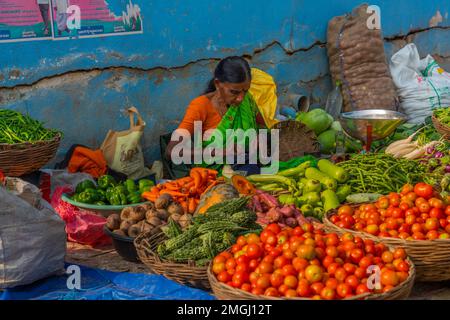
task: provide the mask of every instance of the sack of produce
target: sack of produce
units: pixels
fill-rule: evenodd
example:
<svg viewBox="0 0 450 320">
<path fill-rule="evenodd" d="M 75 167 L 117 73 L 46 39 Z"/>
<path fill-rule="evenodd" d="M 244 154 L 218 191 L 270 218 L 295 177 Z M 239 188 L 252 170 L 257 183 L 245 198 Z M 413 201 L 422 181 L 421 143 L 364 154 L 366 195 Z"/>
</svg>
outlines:
<svg viewBox="0 0 450 320">
<path fill-rule="evenodd" d="M 328 24 L 327 47 L 331 73 L 334 84 L 338 81 L 342 83 L 343 107 L 344 112 L 357 110 L 374 109 L 398 110 L 398 101 L 394 84 L 390 75 L 385 56 L 383 38 L 380 30 L 368 28 L 368 23 L 372 14 L 367 12 L 368 5 L 364 4 L 356 9 L 350 14 L 333 18 Z"/>
<path fill-rule="evenodd" d="M 150 170 L 145 167 L 142 149 L 140 144 L 140 140 L 143 134 L 146 124 L 135 107 L 130 107 L 128 111 L 130 118 L 130 129 L 121 132 L 110 130 L 107 135 L 101 147 L 101 149 L 107 162 L 109 167 L 115 171 L 125 174 L 131 179 L 138 179 L 150 175 Z M 134 121 L 134 115 L 137 115 L 137 122 Z"/>
<path fill-rule="evenodd" d="M 26 285 L 57 273 L 63 270 L 66 251 L 66 235 L 64 230 L 65 224 L 44 200 L 41 207 L 34 207 L 24 200 L 0 186 L 0 233 L 1 237 L 0 246 L 0 263 L 1 267 L 0 278 L 0 289 Z"/>
<path fill-rule="evenodd" d="M 416 44 L 409 44 L 392 56 L 390 67 L 391 72 L 394 82 L 397 87 L 397 91 L 401 101 L 401 111 L 408 115 L 408 122 L 414 123 L 418 124 L 424 122 L 425 118 L 432 115 L 432 110 L 450 106 L 450 73 L 444 71 L 429 54 L 425 59 L 420 59 Z"/>
</svg>

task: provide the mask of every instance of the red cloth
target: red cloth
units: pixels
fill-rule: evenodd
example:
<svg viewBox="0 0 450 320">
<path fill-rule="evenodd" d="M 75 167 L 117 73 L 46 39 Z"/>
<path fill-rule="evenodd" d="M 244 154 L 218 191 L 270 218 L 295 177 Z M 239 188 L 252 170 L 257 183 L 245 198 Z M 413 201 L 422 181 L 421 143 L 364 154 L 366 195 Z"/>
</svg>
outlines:
<svg viewBox="0 0 450 320">
<path fill-rule="evenodd" d="M 105 159 L 101 150 L 92 150 L 87 148 L 81 147 L 76 147 L 74 151 L 70 160 L 67 168 L 70 173 L 81 172 L 87 173 L 94 177 L 94 178 L 98 178 L 103 175 L 107 174 L 107 163 Z"/>
</svg>

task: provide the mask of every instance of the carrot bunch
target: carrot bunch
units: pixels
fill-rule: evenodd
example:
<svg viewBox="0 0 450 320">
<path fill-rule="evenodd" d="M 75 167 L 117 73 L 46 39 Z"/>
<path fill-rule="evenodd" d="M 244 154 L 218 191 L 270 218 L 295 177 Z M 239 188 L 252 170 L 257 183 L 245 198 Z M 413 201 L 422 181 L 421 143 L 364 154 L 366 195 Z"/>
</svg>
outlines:
<svg viewBox="0 0 450 320">
<path fill-rule="evenodd" d="M 159 197 L 164 194 L 168 194 L 183 207 L 185 213 L 193 214 L 197 208 L 201 195 L 209 190 L 214 186 L 224 181 L 223 178 L 217 178 L 218 172 L 214 170 L 199 167 L 191 169 L 189 176 L 161 184 L 154 187 L 149 191 L 143 193 L 142 196 L 146 200 L 154 202 Z"/>
</svg>

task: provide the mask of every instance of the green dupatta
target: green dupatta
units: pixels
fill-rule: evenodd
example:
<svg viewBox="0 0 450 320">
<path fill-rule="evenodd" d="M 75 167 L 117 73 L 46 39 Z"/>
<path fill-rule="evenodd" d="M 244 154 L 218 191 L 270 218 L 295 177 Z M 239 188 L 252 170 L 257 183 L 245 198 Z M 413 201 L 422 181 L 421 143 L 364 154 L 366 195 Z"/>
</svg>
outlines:
<svg viewBox="0 0 450 320">
<path fill-rule="evenodd" d="M 221 147 L 218 142 L 214 141 L 213 134 L 209 140 L 203 141 L 203 148 L 210 146 L 218 148 L 219 147 L 226 148 L 226 131 L 230 129 L 236 130 L 241 129 L 245 131 L 249 129 L 257 130 L 258 126 L 256 121 L 256 117 L 258 110 L 256 103 L 250 93 L 247 93 L 240 105 L 236 106 L 230 106 L 215 130 L 222 135 L 223 139 Z M 212 168 L 218 170 L 222 168 L 223 164 L 213 164 L 209 165 L 203 162 L 203 167 Z M 245 144 L 246 151 L 248 146 L 247 139 L 243 139 L 243 141 L 237 141 L 237 137 L 235 137 L 235 143 L 240 144 Z M 226 162 L 224 158 L 224 165 Z"/>
</svg>

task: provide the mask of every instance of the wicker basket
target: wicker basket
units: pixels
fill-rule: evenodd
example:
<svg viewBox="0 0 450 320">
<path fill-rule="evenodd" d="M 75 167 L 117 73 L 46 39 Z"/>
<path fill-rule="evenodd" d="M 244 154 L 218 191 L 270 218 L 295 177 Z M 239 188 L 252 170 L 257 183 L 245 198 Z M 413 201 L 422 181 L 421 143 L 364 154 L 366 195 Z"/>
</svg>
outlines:
<svg viewBox="0 0 450 320">
<path fill-rule="evenodd" d="M 406 240 L 394 238 L 381 237 L 377 237 L 367 233 L 341 228 L 333 224 L 329 219 L 332 215 L 336 214 L 336 210 L 330 212 L 325 216 L 323 221 L 327 232 L 333 232 L 340 235 L 344 233 L 350 233 L 363 239 L 369 239 L 377 242 L 381 242 L 391 247 L 399 248 L 403 248 L 414 263 L 416 268 L 416 280 L 421 281 L 430 282 L 450 280 L 450 240 L 441 239 L 433 240 Z M 351 205 L 354 207 L 358 205 Z"/>
<path fill-rule="evenodd" d="M 312 300 L 307 298 L 286 298 L 262 296 L 255 295 L 246 291 L 234 288 L 218 281 L 212 272 L 212 265 L 208 270 L 208 278 L 214 295 L 220 300 Z M 406 281 L 386 293 L 378 294 L 372 294 L 368 293 L 352 297 L 344 300 L 400 300 L 407 299 L 410 295 L 414 284 L 415 274 L 416 274 L 415 267 L 411 260 L 408 258 L 411 267 L 409 275 Z"/>
<path fill-rule="evenodd" d="M 440 122 L 433 114 L 432 119 L 433 124 L 437 131 L 442 135 L 448 140 L 450 141 L 450 127 Z"/>
<path fill-rule="evenodd" d="M 166 235 L 162 231 L 152 236 L 149 232 L 142 234 L 136 238 L 134 242 L 139 258 L 153 273 L 162 275 L 167 278 L 182 284 L 201 289 L 210 291 L 210 287 L 207 275 L 208 266 L 202 267 L 195 266 L 194 262 L 183 264 L 160 259 L 156 252 L 158 245 L 167 239 Z"/>
<path fill-rule="evenodd" d="M 61 141 L 61 135 L 57 134 L 54 139 L 47 141 L 42 141 L 34 143 L 6 144 L 0 144 L 0 169 L 6 176 L 15 177 L 24 175 L 40 169 L 54 157 Z"/>
</svg>

